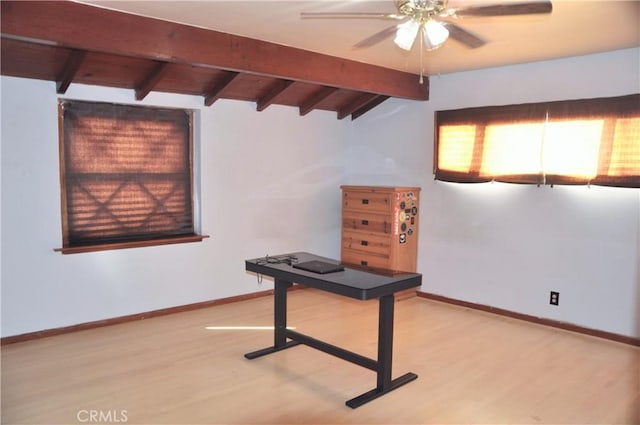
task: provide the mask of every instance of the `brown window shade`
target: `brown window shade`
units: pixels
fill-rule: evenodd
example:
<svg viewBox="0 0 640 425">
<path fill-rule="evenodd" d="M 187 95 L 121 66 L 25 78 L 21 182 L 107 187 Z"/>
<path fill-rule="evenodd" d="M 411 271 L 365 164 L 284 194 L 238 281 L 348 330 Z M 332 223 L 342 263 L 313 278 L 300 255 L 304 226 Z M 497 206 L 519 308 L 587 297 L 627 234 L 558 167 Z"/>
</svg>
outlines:
<svg viewBox="0 0 640 425">
<path fill-rule="evenodd" d="M 540 184 L 593 184 L 628 187 L 640 187 L 640 94 L 619 97 L 475 108 L 436 112 L 434 170 L 436 179 L 455 182 L 476 182 L 497 181 Z"/>
<path fill-rule="evenodd" d="M 192 160 L 191 115 L 190 111 L 64 100 L 60 102 L 62 207 L 63 213 L 63 248 L 91 245 L 144 241 L 194 235 L 192 188 Z"/>
</svg>

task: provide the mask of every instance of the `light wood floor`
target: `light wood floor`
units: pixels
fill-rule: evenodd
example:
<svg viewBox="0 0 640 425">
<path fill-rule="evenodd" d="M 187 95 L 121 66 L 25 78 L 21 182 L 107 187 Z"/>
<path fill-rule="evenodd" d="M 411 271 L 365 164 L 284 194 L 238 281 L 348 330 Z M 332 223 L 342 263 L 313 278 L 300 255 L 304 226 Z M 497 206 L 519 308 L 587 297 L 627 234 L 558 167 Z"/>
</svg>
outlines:
<svg viewBox="0 0 640 425">
<path fill-rule="evenodd" d="M 2 424 L 67 424 L 90 423 L 91 410 L 102 423 L 161 424 L 376 424 L 478 423 L 489 424 L 585 424 L 640 423 L 640 349 L 629 346 L 414 297 L 396 303 L 394 377 L 409 371 L 419 374 L 419 379 L 354 411 L 343 403 L 375 386 L 375 373 L 303 345 L 249 362 L 242 354 L 272 344 L 270 330 L 206 329 L 212 326 L 270 326 L 272 319 L 272 297 L 265 297 L 237 303 L 11 345 L 2 347 Z M 289 293 L 289 324 L 302 332 L 372 357 L 376 355 L 377 302 L 354 301 L 309 289 Z"/>
</svg>

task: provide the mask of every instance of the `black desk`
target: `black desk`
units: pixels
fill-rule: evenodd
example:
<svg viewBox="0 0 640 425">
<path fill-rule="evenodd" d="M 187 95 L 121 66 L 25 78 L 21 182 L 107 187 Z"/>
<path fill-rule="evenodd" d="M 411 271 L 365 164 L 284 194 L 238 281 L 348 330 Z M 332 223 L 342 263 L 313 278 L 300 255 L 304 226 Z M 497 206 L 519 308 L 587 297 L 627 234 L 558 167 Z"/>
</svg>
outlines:
<svg viewBox="0 0 640 425">
<path fill-rule="evenodd" d="M 264 349 L 245 354 L 245 358 L 252 359 L 301 344 L 309 346 L 377 372 L 377 387 L 346 402 L 347 406 L 356 408 L 397 388 L 416 379 L 417 375 L 413 373 L 408 373 L 392 380 L 393 326 L 394 312 L 394 293 L 421 285 L 421 275 L 416 273 L 377 273 L 346 267 L 344 271 L 325 274 L 314 273 L 294 268 L 286 262 L 278 262 L 277 259 L 295 257 L 298 262 L 317 260 L 337 263 L 337 261 L 303 252 L 297 252 L 273 257 L 252 259 L 245 262 L 246 270 L 273 277 L 275 281 L 274 302 L 274 345 Z M 295 283 L 360 300 L 379 299 L 378 358 L 374 360 L 346 350 L 292 330 L 287 329 L 287 289 Z"/>
</svg>

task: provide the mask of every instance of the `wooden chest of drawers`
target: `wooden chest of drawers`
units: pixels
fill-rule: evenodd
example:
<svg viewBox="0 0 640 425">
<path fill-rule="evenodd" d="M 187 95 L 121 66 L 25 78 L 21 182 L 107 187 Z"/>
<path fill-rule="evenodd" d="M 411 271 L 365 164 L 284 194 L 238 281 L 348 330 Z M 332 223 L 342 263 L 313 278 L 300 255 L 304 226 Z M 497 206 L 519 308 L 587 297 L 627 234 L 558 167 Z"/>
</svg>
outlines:
<svg viewBox="0 0 640 425">
<path fill-rule="evenodd" d="M 416 272 L 417 262 L 419 192 L 420 188 L 412 187 L 346 186 L 342 186 L 342 238 L 341 259 L 343 263 L 396 271 Z"/>
</svg>

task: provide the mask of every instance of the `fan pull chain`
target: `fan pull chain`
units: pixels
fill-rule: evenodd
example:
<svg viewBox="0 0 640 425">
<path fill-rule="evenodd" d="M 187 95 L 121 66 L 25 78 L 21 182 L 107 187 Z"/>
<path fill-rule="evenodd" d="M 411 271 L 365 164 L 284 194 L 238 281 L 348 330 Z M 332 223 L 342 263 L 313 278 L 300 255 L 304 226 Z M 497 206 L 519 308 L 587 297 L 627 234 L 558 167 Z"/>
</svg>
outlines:
<svg viewBox="0 0 640 425">
<path fill-rule="evenodd" d="M 423 77 L 424 73 L 423 58 L 424 45 L 423 47 L 424 39 L 424 33 L 426 30 L 423 24 L 421 24 L 419 33 L 420 43 L 420 74 L 419 83 L 422 84 L 424 83 L 424 79 Z"/>
</svg>

